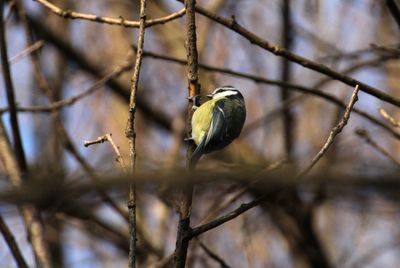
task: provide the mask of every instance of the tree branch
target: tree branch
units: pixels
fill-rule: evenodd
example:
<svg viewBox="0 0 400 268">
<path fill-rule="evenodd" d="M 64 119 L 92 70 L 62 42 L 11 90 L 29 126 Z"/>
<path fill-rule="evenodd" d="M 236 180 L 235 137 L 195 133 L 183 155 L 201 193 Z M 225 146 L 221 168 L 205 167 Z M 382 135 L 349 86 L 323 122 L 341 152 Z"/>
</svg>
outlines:
<svg viewBox="0 0 400 268">
<path fill-rule="evenodd" d="M 349 103 L 346 108 L 345 112 L 341 121 L 332 129 L 326 142 L 321 149 L 314 157 L 309 165 L 300 172 L 299 173 L 296 177 L 296 179 L 299 179 L 305 176 L 322 157 L 333 143 L 335 138 L 343 129 L 347 124 L 348 121 L 350 117 L 350 114 L 356 101 L 358 100 L 358 95 L 359 87 L 357 84 L 354 90 Z"/>
<path fill-rule="evenodd" d="M 193 190 L 194 188 L 192 177 L 189 177 L 189 181 L 185 182 L 182 186 L 181 191 L 181 199 L 179 207 L 179 220 L 176 241 L 176 246 L 174 254 L 174 262 L 176 268 L 184 268 L 186 264 L 186 260 L 189 243 L 188 234 L 190 231 L 190 220 L 192 205 Z M 188 78 L 188 94 L 189 98 L 200 94 L 200 87 L 198 83 L 198 63 L 197 42 L 196 29 L 195 12 L 196 0 L 185 0 L 186 16 L 186 30 L 187 34 L 186 39 L 187 62 L 188 72 L 187 76 Z M 189 137 L 191 134 L 192 129 L 191 126 L 191 121 L 193 113 L 192 105 L 189 101 L 187 109 L 187 122 Z M 194 143 L 190 143 L 187 150 L 187 157 L 186 161 L 188 170 L 194 172 L 190 164 L 190 159 L 195 147 Z"/>
<path fill-rule="evenodd" d="M 121 25 L 119 26 L 138 28 L 140 27 L 140 21 L 134 21 L 126 20 L 121 17 L 117 19 L 115 18 L 104 17 L 96 15 L 77 12 L 70 10 L 65 10 L 50 2 L 46 0 L 34 0 L 55 14 L 63 18 L 70 19 L 75 19 L 86 20 L 99 23 L 103 23 L 113 25 Z M 149 27 L 160 24 L 163 24 L 181 17 L 185 15 L 185 8 L 164 17 L 155 19 L 150 19 L 145 21 L 145 27 Z"/>
<path fill-rule="evenodd" d="M 126 137 L 128 138 L 130 147 L 131 167 L 131 176 L 132 176 L 129 189 L 128 205 L 129 213 L 129 233 L 130 231 L 129 239 L 130 243 L 129 254 L 129 267 L 132 268 L 136 267 L 137 243 L 136 206 L 136 185 L 134 180 L 136 172 L 136 137 L 135 122 L 136 108 L 138 85 L 141 66 L 145 32 L 146 14 L 146 0 L 140 0 L 140 22 L 138 42 L 138 48 L 136 54 L 136 60 L 131 80 L 131 89 L 129 107 L 129 116 L 126 131 Z"/>
<path fill-rule="evenodd" d="M 0 216 L 0 231 L 2 234 L 17 264 L 19 268 L 28 268 L 28 266 L 15 240 L 14 236 L 11 231 L 6 224 L 6 223 L 1 215 Z"/>
</svg>

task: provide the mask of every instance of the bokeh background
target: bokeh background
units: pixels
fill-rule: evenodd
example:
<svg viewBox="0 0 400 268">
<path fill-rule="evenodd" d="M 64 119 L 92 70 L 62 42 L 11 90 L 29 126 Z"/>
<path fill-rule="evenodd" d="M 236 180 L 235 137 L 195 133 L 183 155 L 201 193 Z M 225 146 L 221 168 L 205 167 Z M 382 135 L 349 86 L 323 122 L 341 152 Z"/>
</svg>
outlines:
<svg viewBox="0 0 400 268">
<path fill-rule="evenodd" d="M 293 203 L 291 199 L 276 198 L 207 233 L 192 241 L 188 259 L 188 267 L 221 267 L 202 247 L 209 247 L 231 267 L 317 267 L 315 259 L 325 259 L 333 267 L 397 267 L 399 262 L 400 218 L 396 177 L 399 171 L 399 129 L 391 126 L 379 113 L 378 108 L 382 107 L 395 118 L 400 118 L 399 108 L 360 91 L 356 108 L 369 114 L 385 125 L 386 129 L 355 113 L 330 150 L 313 169 L 310 176 L 324 186 L 321 195 L 318 187 L 294 187 L 300 194 L 300 203 Z M 74 155 L 65 145 L 50 112 L 20 112 L 18 118 L 31 176 L 44 181 L 32 189 L 45 197 L 39 205 L 53 259 L 57 267 L 123 267 L 127 264 L 128 227 L 125 220 L 94 191 L 76 196 L 77 210 L 64 207 L 58 196 L 49 195 L 53 188 L 66 182 L 82 183 L 89 182 L 88 167 L 99 178 L 118 178 L 123 172 L 109 144 L 100 144 L 85 148 L 83 142 L 110 132 L 127 163 L 129 158 L 125 129 L 128 113 L 128 102 L 131 69 L 74 103 L 60 109 L 61 121 L 76 150 Z M 198 5 L 227 18 L 233 15 L 238 23 L 270 42 L 362 81 L 394 96 L 399 96 L 400 69 L 400 30 L 384 1 L 368 0 L 214 0 L 197 0 Z M 202 157 L 200 169 L 209 171 L 247 168 L 258 171 L 283 160 L 288 162 L 279 165 L 272 178 L 281 180 L 307 165 L 325 142 L 331 129 L 339 122 L 344 109 L 324 99 L 287 88 L 199 68 L 199 79 L 203 95 L 222 85 L 234 85 L 244 94 L 247 106 L 247 119 L 242 135 L 232 144 L 222 151 Z M 67 99 L 85 91 L 105 75 L 134 58 L 132 47 L 137 39 L 137 29 L 88 21 L 61 18 L 36 1 L 21 1 L 26 11 L 34 37 L 39 44 L 40 67 L 55 99 Z M 152 57 L 145 53 L 139 83 L 140 105 L 137 120 L 137 141 L 138 171 L 162 174 L 185 166 L 186 146 L 183 137 L 186 122 L 187 66 Z M 197 13 L 197 24 L 199 63 L 323 91 L 347 103 L 352 93 L 351 87 L 276 56 L 252 44 L 241 36 Z M 160 267 L 160 261 L 173 252 L 178 218 L 174 206 L 174 187 L 161 182 L 142 185 L 139 189 L 139 245 L 142 249 L 139 267 Z M 13 1 L 5 1 L 5 22 L 9 57 L 20 56 L 10 64 L 18 107 L 49 105 L 48 98 L 40 91 L 29 55 L 20 55 L 30 45 Z M 166 23 L 147 28 L 144 47 L 146 52 L 185 60 L 185 16 Z M 218 203 L 226 202 L 240 190 L 243 184 L 226 177 L 197 186 L 194 196 L 192 226 L 200 224 Z M 54 1 L 61 9 L 109 17 L 138 20 L 139 1 L 116 0 Z M 0 212 L 12 231 L 28 263 L 34 267 L 34 258 L 18 208 L 19 198 L 1 198 Z M 184 5 L 174 0 L 156 0 L 147 2 L 147 18 L 158 18 L 180 10 Z M 6 243 L 0 238 L 0 267 L 17 267 Z M 127 187 L 110 187 L 106 191 L 125 210 Z M 261 189 L 249 190 L 218 213 L 223 214 L 254 197 Z M 0 163 L 1 197 L 10 189 L 8 177 Z M 361 127 L 386 155 L 354 132 Z M 0 109 L 7 107 L 5 88 L 3 81 L 0 85 Z M 294 211 L 311 206 L 309 212 L 301 222 Z M 0 117 L 10 131 L 8 112 L 3 111 Z M 393 184 L 378 184 L 389 179 Z M 318 194 L 318 202 L 310 202 Z M 349 179 L 358 183 L 345 183 Z"/>
</svg>

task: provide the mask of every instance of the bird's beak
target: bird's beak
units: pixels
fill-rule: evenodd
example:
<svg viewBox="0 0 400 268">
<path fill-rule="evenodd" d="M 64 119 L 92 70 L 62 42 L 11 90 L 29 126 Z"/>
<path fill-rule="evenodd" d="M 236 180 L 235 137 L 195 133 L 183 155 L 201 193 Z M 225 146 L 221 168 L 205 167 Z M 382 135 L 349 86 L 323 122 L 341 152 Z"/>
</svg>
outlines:
<svg viewBox="0 0 400 268">
<path fill-rule="evenodd" d="M 207 96 L 206 94 L 206 97 L 211 99 L 213 96 L 212 94 L 208 94 Z"/>
</svg>

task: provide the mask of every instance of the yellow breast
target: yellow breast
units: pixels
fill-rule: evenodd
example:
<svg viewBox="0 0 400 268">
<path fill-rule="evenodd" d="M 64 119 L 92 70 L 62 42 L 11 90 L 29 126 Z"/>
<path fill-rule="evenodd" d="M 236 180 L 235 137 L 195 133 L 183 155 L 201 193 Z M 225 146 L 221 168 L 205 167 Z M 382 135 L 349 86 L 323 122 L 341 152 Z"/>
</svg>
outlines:
<svg viewBox="0 0 400 268">
<path fill-rule="evenodd" d="M 199 144 L 204 136 L 205 135 L 206 135 L 211 123 L 214 105 L 215 104 L 215 100 L 209 100 L 200 106 L 194 113 L 192 119 L 192 138 L 193 138 L 196 145 L 200 145 Z"/>
</svg>

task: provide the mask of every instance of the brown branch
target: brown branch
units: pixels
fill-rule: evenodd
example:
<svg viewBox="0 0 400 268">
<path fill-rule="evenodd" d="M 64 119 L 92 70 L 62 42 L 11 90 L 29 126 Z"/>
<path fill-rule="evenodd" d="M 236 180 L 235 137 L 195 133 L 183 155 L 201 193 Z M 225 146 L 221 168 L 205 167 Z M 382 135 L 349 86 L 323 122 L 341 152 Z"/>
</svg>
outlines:
<svg viewBox="0 0 400 268">
<path fill-rule="evenodd" d="M 146 0 L 140 0 L 140 22 L 138 42 L 138 48 L 136 52 L 136 60 L 131 80 L 131 90 L 129 106 L 129 116 L 126 131 L 126 136 L 128 139 L 130 147 L 131 167 L 131 175 L 132 177 L 129 189 L 128 205 L 129 213 L 129 233 L 130 231 L 129 239 L 130 243 L 129 254 L 129 267 L 132 268 L 136 267 L 137 247 L 136 202 L 136 185 L 134 180 L 136 172 L 136 137 L 135 122 L 136 108 L 138 85 L 141 66 L 145 32 L 146 16 Z"/>
<path fill-rule="evenodd" d="M 226 27 L 237 33 L 245 38 L 251 43 L 260 47 L 278 56 L 286 58 L 291 61 L 301 65 L 304 67 L 326 75 L 335 80 L 337 80 L 352 87 L 358 85 L 360 90 L 373 96 L 383 101 L 388 102 L 396 106 L 400 107 L 400 99 L 388 94 L 362 82 L 334 70 L 325 65 L 313 61 L 291 52 L 281 47 L 274 45 L 243 27 L 234 19 L 227 19 L 208 11 L 201 7 L 197 6 L 196 11 L 210 19 Z"/>
<path fill-rule="evenodd" d="M 9 64 L 5 28 L 3 16 L 4 8 L 4 1 L 1 1 L 0 14 L 0 40 L 1 60 L 5 86 L 9 111 L 10 111 L 10 122 L 13 138 L 16 157 L 18 162 L 19 168 L 22 173 L 27 173 L 27 165 L 23 146 L 21 138 L 20 130 L 18 121 L 15 97 L 15 92 L 11 76 L 11 73 Z"/>
<path fill-rule="evenodd" d="M 265 200 L 268 196 L 268 194 L 264 194 L 262 195 L 256 199 L 250 202 L 241 204 L 239 207 L 229 213 L 219 217 L 207 223 L 194 228 L 193 228 L 189 234 L 187 234 L 189 240 L 190 239 L 200 235 L 225 223 L 239 216 L 250 209 L 258 205 Z"/>
<path fill-rule="evenodd" d="M 22 206 L 21 209 L 22 216 L 24 220 L 28 235 L 28 238 L 32 246 L 37 262 L 37 266 L 45 268 L 51 268 L 50 258 L 48 254 L 47 245 L 44 239 L 44 232 L 43 227 L 39 220 L 39 214 L 37 209 L 32 206 Z M 0 158 L 4 164 L 5 172 L 8 176 L 11 183 L 15 189 L 20 189 L 23 180 L 22 173 L 19 169 L 18 162 L 15 156 L 4 125 L 2 120 L 0 117 Z M 29 195 L 32 192 L 28 191 Z"/>
<path fill-rule="evenodd" d="M 88 58 L 88 56 L 73 47 L 70 43 L 65 41 L 65 37 L 54 31 L 49 28 L 48 25 L 32 17 L 28 16 L 28 19 L 31 26 L 36 34 L 59 50 L 66 58 L 93 76 L 99 79 L 103 78 L 104 72 L 103 68 Z M 171 130 L 172 128 L 171 119 L 164 112 L 149 104 L 147 100 L 139 95 L 137 98 L 137 108 L 142 111 L 143 115 L 159 126 L 167 130 Z M 129 102 L 129 88 L 124 85 L 115 79 L 110 79 L 106 84 L 108 89 L 125 102 Z"/>
<path fill-rule="evenodd" d="M 283 160 L 279 161 L 270 165 L 264 169 L 258 172 L 253 178 L 249 179 L 249 182 L 235 193 L 233 196 L 224 202 L 219 201 L 221 200 L 216 200 L 216 203 L 215 203 L 207 210 L 211 212 L 205 217 L 205 219 L 201 222 L 206 222 L 210 220 L 211 220 L 211 218 L 218 214 L 236 201 L 248 191 L 251 187 L 255 185 L 259 182 L 264 179 L 267 174 L 276 169 L 280 167 L 284 164 L 287 163 L 287 159 Z"/>
<path fill-rule="evenodd" d="M 9 63 L 12 64 L 17 62 L 24 57 L 40 49 L 44 46 L 44 41 L 42 40 L 38 40 L 33 44 L 23 50 L 17 54 L 10 58 Z"/>
<path fill-rule="evenodd" d="M 0 216 L 0 232 L 2 233 L 3 237 L 11 252 L 19 268 L 28 268 L 28 266 L 20 250 L 18 245 L 15 240 L 14 236 L 1 215 Z"/>
<path fill-rule="evenodd" d="M 379 112 L 383 118 L 384 118 L 395 127 L 398 128 L 400 127 L 400 121 L 397 120 L 387 113 L 383 108 L 379 108 Z"/>
<path fill-rule="evenodd" d="M 386 4 L 392 16 L 396 22 L 399 28 L 400 28 L 400 9 L 398 5 L 395 0 L 385 0 Z"/>
<path fill-rule="evenodd" d="M 89 14 L 77 12 L 70 10 L 65 10 L 50 2 L 46 0 L 34 0 L 55 14 L 63 18 L 70 19 L 76 19 L 85 20 L 113 25 L 121 25 L 119 26 L 138 28 L 140 27 L 140 21 L 136 21 L 126 20 L 122 17 L 118 18 L 112 18 Z M 153 19 L 146 20 L 145 27 L 148 27 L 160 24 L 163 24 L 173 20 L 181 17 L 185 15 L 185 8 L 164 17 Z"/>
<path fill-rule="evenodd" d="M 181 191 L 180 203 L 178 211 L 179 213 L 179 220 L 176 241 L 176 245 L 174 253 L 174 264 L 176 268 L 184 268 L 186 265 L 186 260 L 189 243 L 188 234 L 191 230 L 190 225 L 190 219 L 191 215 L 193 192 L 194 186 L 191 176 L 189 180 L 182 186 Z M 195 13 L 196 0 L 185 0 L 186 16 L 186 43 L 185 43 L 187 55 L 188 79 L 188 94 L 189 98 L 200 94 L 200 87 L 198 83 L 198 60 L 197 43 Z M 194 143 L 190 143 L 187 150 L 187 158 L 186 160 L 187 168 L 193 172 L 194 167 L 191 166 L 190 159 L 195 147 Z M 187 109 L 187 119 L 188 133 L 190 137 L 192 129 L 191 128 L 191 120 L 193 113 L 192 105 L 189 101 Z"/>
<path fill-rule="evenodd" d="M 395 158 L 388 152 L 384 149 L 375 141 L 369 136 L 368 132 L 364 129 L 357 129 L 355 132 L 358 136 L 364 139 L 367 143 L 378 151 L 389 159 L 396 165 L 399 167 L 400 167 L 400 161 Z"/>
<path fill-rule="evenodd" d="M 18 163 L 18 168 L 15 166 L 11 166 L 8 172 L 11 180 L 18 185 L 22 181 L 22 177 L 27 175 L 28 169 L 22 144 L 18 122 L 15 102 L 14 91 L 11 76 L 7 52 L 7 48 L 5 36 L 5 28 L 3 16 L 4 1 L 0 1 L 0 41 L 1 57 L 8 103 L 10 111 L 10 121 L 12 130 L 15 149 L 14 152 L 9 152 L 9 158 L 12 162 L 13 154 L 15 153 L 16 162 Z M 48 248 L 44 238 L 44 231 L 42 223 L 40 221 L 40 216 L 39 211 L 35 208 L 31 208 L 23 207 L 21 210 L 29 238 L 31 244 L 39 267 L 46 268 L 51 268 L 51 263 Z"/>
<path fill-rule="evenodd" d="M 347 124 L 350 117 L 350 114 L 356 101 L 358 100 L 358 95 L 359 87 L 360 86 L 356 85 L 350 100 L 346 108 L 345 112 L 341 121 L 332 129 L 326 142 L 321 149 L 314 157 L 309 165 L 296 175 L 296 179 L 299 179 L 305 176 L 313 167 L 325 154 L 329 148 L 333 143 L 335 138 L 343 129 Z"/>
<path fill-rule="evenodd" d="M 99 89 L 103 86 L 109 81 L 116 78 L 133 67 L 133 63 L 129 61 L 125 63 L 118 66 L 112 71 L 88 88 L 81 93 L 69 98 L 62 100 L 52 102 L 50 105 L 42 105 L 26 107 L 17 107 L 17 112 L 32 112 L 36 113 L 37 112 L 50 113 L 68 106 L 72 106 L 74 104 L 78 101 L 90 95 Z M 0 114 L 7 112 L 10 110 L 7 108 L 0 108 Z M 128 56 L 131 57 L 131 55 Z"/>
<path fill-rule="evenodd" d="M 291 111 L 290 107 L 287 107 L 282 110 L 284 145 L 286 156 L 289 160 L 289 161 L 293 160 L 292 155 L 295 142 L 295 132 L 294 128 L 295 118 L 293 111 Z M 282 23 L 283 45 L 286 49 L 290 50 L 292 48 L 293 40 L 291 10 L 290 0 L 284 0 L 282 10 Z M 281 80 L 284 82 L 290 82 L 292 66 L 290 61 L 286 58 L 282 58 L 281 64 Z M 291 94 L 290 90 L 282 86 L 280 93 L 280 98 L 282 103 L 289 99 Z"/>
</svg>

